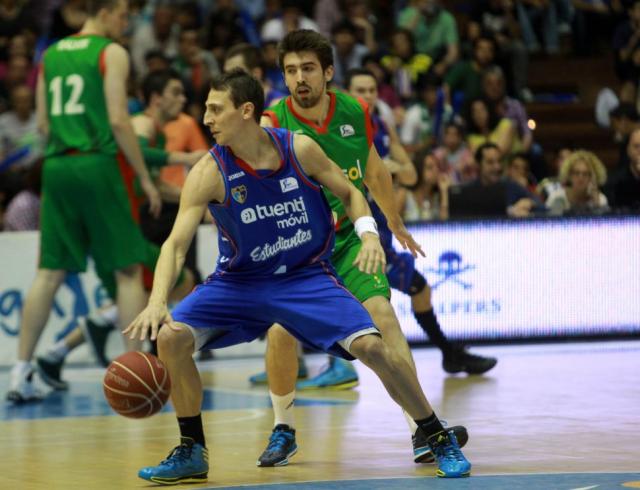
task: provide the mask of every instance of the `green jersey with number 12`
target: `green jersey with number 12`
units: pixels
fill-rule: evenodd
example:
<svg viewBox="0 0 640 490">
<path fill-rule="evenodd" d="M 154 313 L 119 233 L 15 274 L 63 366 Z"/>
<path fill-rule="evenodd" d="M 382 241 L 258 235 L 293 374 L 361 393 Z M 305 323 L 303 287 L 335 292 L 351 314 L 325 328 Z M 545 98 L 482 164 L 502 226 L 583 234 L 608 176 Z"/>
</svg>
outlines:
<svg viewBox="0 0 640 490">
<path fill-rule="evenodd" d="M 45 155 L 50 156 L 63 154 L 71 151 L 92 152 L 110 155 L 116 155 L 118 148 L 110 126 L 104 91 L 103 77 L 105 48 L 113 41 L 97 35 L 74 35 L 60 40 L 48 48 L 44 54 L 42 67 L 46 90 L 47 114 L 49 125 L 49 137 Z"/>
</svg>

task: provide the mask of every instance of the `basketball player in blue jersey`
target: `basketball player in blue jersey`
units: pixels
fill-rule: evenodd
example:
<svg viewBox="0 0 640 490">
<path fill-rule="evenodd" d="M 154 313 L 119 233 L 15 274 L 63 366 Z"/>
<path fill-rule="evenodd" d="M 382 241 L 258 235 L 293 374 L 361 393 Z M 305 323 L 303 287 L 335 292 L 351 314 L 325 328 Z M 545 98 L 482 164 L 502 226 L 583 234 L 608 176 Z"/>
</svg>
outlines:
<svg viewBox="0 0 640 490">
<path fill-rule="evenodd" d="M 467 352 L 464 346 L 455 344 L 447 339 L 436 318 L 431 301 L 431 289 L 424 276 L 415 270 L 415 260 L 412 254 L 395 250 L 392 243 L 392 234 L 387 225 L 385 217 L 379 207 L 370 198 L 369 203 L 379 231 L 381 243 L 385 251 L 387 266 L 386 273 L 391 287 L 410 296 L 414 315 L 418 323 L 432 341 L 442 352 L 442 367 L 448 373 L 466 372 L 470 374 L 481 374 L 493 368 L 497 362 L 496 358 L 476 355 Z M 379 154 L 400 185 L 410 186 L 416 183 L 415 168 L 402 146 L 393 126 L 387 124 L 378 109 L 379 105 L 376 78 L 368 69 L 358 68 L 348 71 L 345 84 L 350 94 L 355 97 L 361 97 L 370 107 L 374 130 L 373 142 Z M 305 383 L 317 387 L 319 383 L 312 380 L 298 383 L 298 389 L 304 388 Z"/>
<path fill-rule="evenodd" d="M 192 354 L 197 350 L 218 348 L 252 340 L 265 333 L 276 321 L 303 343 L 347 359 L 358 358 L 378 375 L 392 398 L 412 416 L 419 427 L 429 434 L 434 414 L 409 363 L 386 346 L 365 308 L 342 286 L 329 261 L 335 239 L 333 217 L 321 187 L 325 187 L 341 200 L 350 219 L 354 222 L 362 246 L 353 264 L 367 274 L 384 266 L 384 254 L 365 197 L 345 179 L 342 172 L 310 138 L 281 129 L 259 127 L 259 119 L 263 109 L 264 94 L 259 81 L 241 71 L 233 71 L 214 78 L 207 100 L 204 120 L 218 143 L 198 162 L 187 178 L 173 230 L 163 245 L 148 306 L 123 332 L 131 338 L 157 338 L 159 357 L 165 364 L 173 381 L 171 397 L 179 422 L 181 442 L 160 465 L 141 469 L 139 477 L 160 484 L 206 481 L 209 467 L 201 417 L 202 385 Z M 216 270 L 169 314 L 166 297 L 183 262 L 185 254 L 207 206 L 218 224 L 220 253 Z M 471 465 L 462 454 L 454 435 L 442 430 L 428 440 L 437 461 L 439 477 L 468 477 Z"/>
</svg>

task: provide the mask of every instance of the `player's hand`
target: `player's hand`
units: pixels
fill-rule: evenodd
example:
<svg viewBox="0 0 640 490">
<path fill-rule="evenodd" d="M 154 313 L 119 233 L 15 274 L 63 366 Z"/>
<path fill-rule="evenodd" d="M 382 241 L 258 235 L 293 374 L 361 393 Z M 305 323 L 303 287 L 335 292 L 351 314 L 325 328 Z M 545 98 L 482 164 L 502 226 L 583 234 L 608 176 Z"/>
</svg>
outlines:
<svg viewBox="0 0 640 490">
<path fill-rule="evenodd" d="M 170 328 L 177 330 L 177 326 L 174 324 L 173 319 L 165 303 L 158 303 L 152 302 L 146 307 L 122 333 L 132 339 L 138 338 L 144 342 L 150 329 L 150 340 L 155 341 L 157 337 L 159 329 L 162 325 L 166 325 Z"/>
<path fill-rule="evenodd" d="M 148 199 L 150 212 L 153 217 L 157 218 L 160 214 L 162 206 L 162 201 L 159 192 L 155 186 L 150 179 L 141 179 L 140 183 L 141 187 Z"/>
<path fill-rule="evenodd" d="M 399 216 L 396 220 L 386 220 L 389 228 L 403 248 L 404 249 L 409 251 L 414 257 L 418 257 L 418 254 L 425 256 L 425 254 L 420 244 L 418 244 L 406 228 Z"/>
<path fill-rule="evenodd" d="M 362 245 L 358 254 L 353 263 L 362 272 L 370 274 L 376 273 L 385 270 L 386 260 L 385 254 L 380 242 L 378 235 L 366 231 L 361 237 Z"/>
</svg>

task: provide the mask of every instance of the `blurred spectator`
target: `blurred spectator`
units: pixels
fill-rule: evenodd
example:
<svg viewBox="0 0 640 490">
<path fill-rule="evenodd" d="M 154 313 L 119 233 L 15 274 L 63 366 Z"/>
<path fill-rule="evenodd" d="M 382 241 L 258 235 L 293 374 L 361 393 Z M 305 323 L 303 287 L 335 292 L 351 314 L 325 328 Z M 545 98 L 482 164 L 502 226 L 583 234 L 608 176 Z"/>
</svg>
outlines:
<svg viewBox="0 0 640 490">
<path fill-rule="evenodd" d="M 178 33 L 176 28 L 174 28 L 175 12 L 174 8 L 167 4 L 160 4 L 154 9 L 152 22 L 141 23 L 133 34 L 131 42 L 131 50 L 132 62 L 138 79 L 142 79 L 146 73 L 145 57 L 148 52 L 154 50 L 159 50 L 171 60 L 178 54 Z"/>
<path fill-rule="evenodd" d="M 4 214 L 3 223 L 4 231 L 27 231 L 39 229 L 40 199 L 42 168 L 43 161 L 39 160 L 30 170 L 26 176 L 24 189 L 15 195 L 9 202 Z"/>
<path fill-rule="evenodd" d="M 464 102 L 482 96 L 482 75 L 484 70 L 489 66 L 493 64 L 495 56 L 495 47 L 493 39 L 486 37 L 477 37 L 474 42 L 473 56 L 471 60 L 462 60 L 457 62 L 447 74 L 445 77 L 445 83 L 448 88 L 454 109 L 461 107 Z"/>
<path fill-rule="evenodd" d="M 220 72 L 219 65 L 212 53 L 202 49 L 199 31 L 192 28 L 181 30 L 179 36 L 178 55 L 173 64 L 173 68 L 181 75 L 186 91 L 189 103 L 187 112 L 200 121 L 203 114 L 203 103 L 207 96 L 211 79 Z"/>
<path fill-rule="evenodd" d="M 617 168 L 623 168 L 627 166 L 629 162 L 629 156 L 627 150 L 630 136 L 634 130 L 640 127 L 640 116 L 633 104 L 626 103 L 622 103 L 610 112 L 609 116 L 612 129 L 614 133 L 614 140 L 618 146 L 619 150 L 619 156 L 617 164 Z"/>
<path fill-rule="evenodd" d="M 211 13 L 207 22 L 207 39 L 205 44 L 205 48 L 212 51 L 217 60 L 220 64 L 223 62 L 225 53 L 232 45 L 242 42 L 248 42 L 247 38 L 244 34 L 243 22 L 241 13 L 232 0 L 219 0 L 215 2 L 215 8 Z"/>
<path fill-rule="evenodd" d="M 525 217 L 529 216 L 534 212 L 541 212 L 546 210 L 538 198 L 521 185 L 504 175 L 502 161 L 502 154 L 499 148 L 495 143 L 487 142 L 479 146 L 475 153 L 475 158 L 479 168 L 479 176 L 477 180 L 468 185 L 493 186 L 500 183 L 504 184 L 505 202 L 505 212 L 508 216 L 515 217 Z"/>
<path fill-rule="evenodd" d="M 28 57 L 23 55 L 14 55 L 8 61 L 4 75 L 0 80 L 0 112 L 7 110 L 10 102 L 10 94 L 14 88 L 22 85 L 26 85 L 33 89 L 35 82 L 35 75 L 37 70 L 31 63 Z"/>
<path fill-rule="evenodd" d="M 52 21 L 49 30 L 49 42 L 55 41 L 79 32 L 87 18 L 86 4 L 86 0 L 67 0 L 54 10 L 52 16 Z"/>
<path fill-rule="evenodd" d="M 483 94 L 489 103 L 493 104 L 495 110 L 499 117 L 507 118 L 511 121 L 516 130 L 521 143 L 521 151 L 527 152 L 531 150 L 533 142 L 533 134 L 528 124 L 529 117 L 524 106 L 519 100 L 509 97 L 506 92 L 506 84 L 503 72 L 501 68 L 497 66 L 493 66 L 485 71 L 482 82 Z"/>
<path fill-rule="evenodd" d="M 399 12 L 398 25 L 411 31 L 414 35 L 416 48 L 419 53 L 424 53 L 430 56 L 434 64 L 433 70 L 438 76 L 442 77 L 459 57 L 459 38 L 455 19 L 451 13 L 442 7 L 439 0 L 411 0 L 410 6 Z"/>
<path fill-rule="evenodd" d="M 42 16 L 38 15 L 40 7 L 39 2 L 26 0 L 19 1 L 13 0 L 4 0 L 0 2 L 0 51 L 4 50 L 8 43 L 10 38 L 16 35 L 29 33 L 35 38 L 41 31 L 41 26 Z"/>
<path fill-rule="evenodd" d="M 471 21 L 468 25 L 468 36 L 472 42 L 483 33 L 492 36 L 498 47 L 498 54 L 499 64 L 504 67 L 509 77 L 511 92 L 517 97 L 527 101 L 532 99 L 532 95 L 527 86 L 529 54 L 521 38 L 519 25 L 516 19 L 513 0 L 479 0 L 472 3 Z"/>
<path fill-rule="evenodd" d="M 417 154 L 414 161 L 418 178 L 417 183 L 404 193 L 404 206 L 403 217 L 405 221 L 438 220 L 446 220 L 449 216 L 449 188 L 451 183 L 448 175 L 440 171 L 437 158 L 430 152 L 422 151 Z"/>
<path fill-rule="evenodd" d="M 551 215 L 576 214 L 601 214 L 609 210 L 607 199 L 600 189 L 605 183 L 607 176 L 605 167 L 594 153 L 581 150 L 572 153 L 563 163 L 560 172 L 560 181 L 563 186 L 550 194 L 546 201 L 546 205 Z"/>
<path fill-rule="evenodd" d="M 468 107 L 468 113 L 466 118 L 468 129 L 467 142 L 471 150 L 475 152 L 482 144 L 490 142 L 497 145 L 502 155 L 508 158 L 511 154 L 521 151 L 522 147 L 513 124 L 508 118 L 500 116 L 496 111 L 493 105 L 483 98 L 478 98 L 471 101 Z"/>
<path fill-rule="evenodd" d="M 270 83 L 274 90 L 287 94 L 289 93 L 288 89 L 284 80 L 283 73 L 278 64 L 278 55 L 277 42 L 273 41 L 263 42 L 262 49 L 262 56 L 265 73 L 265 79 Z"/>
<path fill-rule="evenodd" d="M 327 38 L 331 38 L 332 28 L 345 18 L 345 14 L 342 10 L 342 2 L 339 0 L 324 0 L 315 2 L 313 17 L 318 27 L 318 31 Z"/>
<path fill-rule="evenodd" d="M 433 74 L 429 74 L 420 78 L 418 82 L 418 91 L 419 101 L 407 110 L 404 122 L 400 130 L 400 138 L 409 153 L 415 153 L 428 148 L 438 143 L 444 125 L 450 121 L 453 115 L 451 107 L 446 103 L 443 91 L 440 86 L 440 79 Z"/>
<path fill-rule="evenodd" d="M 619 169 L 616 173 L 612 175 L 606 188 L 605 192 L 608 197 L 611 207 L 617 210 L 624 211 L 640 212 L 640 129 L 637 128 L 631 133 L 627 149 L 629 160 L 629 164 Z"/>
<path fill-rule="evenodd" d="M 363 60 L 363 67 L 372 72 L 376 79 L 378 90 L 378 98 L 386 103 L 394 110 L 399 109 L 401 113 L 400 119 L 396 121 L 396 127 L 404 120 L 404 109 L 400 98 L 390 83 L 391 75 L 383 68 L 381 63 L 375 55 L 368 55 Z"/>
<path fill-rule="evenodd" d="M 145 61 L 146 73 L 157 71 L 163 71 L 171 68 L 171 61 L 164 54 L 161 50 L 153 50 L 148 52 L 145 56 Z"/>
<path fill-rule="evenodd" d="M 264 107 L 267 108 L 274 104 L 279 100 L 288 94 L 275 89 L 271 85 L 269 81 L 265 79 L 265 75 L 264 64 L 260 48 L 246 43 L 241 43 L 232 47 L 227 51 L 225 61 L 223 67 L 224 71 L 227 72 L 236 68 L 240 68 L 260 80 L 264 90 L 265 96 L 265 100 Z"/>
<path fill-rule="evenodd" d="M 355 68 L 361 67 L 363 59 L 369 52 L 368 48 L 364 45 L 357 42 L 355 25 L 350 20 L 344 20 L 333 27 L 332 33 L 334 60 L 334 69 L 333 82 L 338 85 L 344 87 L 345 77 L 348 71 Z"/>
<path fill-rule="evenodd" d="M 8 171 L 26 171 L 42 156 L 42 139 L 38 131 L 34 105 L 34 95 L 32 89 L 25 85 L 20 85 L 12 89 L 10 99 L 11 110 L 0 114 L 0 162 L 10 159 L 13 161 Z"/>
<path fill-rule="evenodd" d="M 640 77 L 640 64 L 637 59 L 638 57 L 637 53 L 640 48 L 640 1 L 635 1 L 628 11 L 629 18 L 617 26 L 614 33 L 612 45 L 615 55 L 615 62 L 616 74 L 621 81 L 632 84 L 635 87 Z"/>
<path fill-rule="evenodd" d="M 300 29 L 305 29 L 318 31 L 319 27 L 313 20 L 303 15 L 296 0 L 282 0 L 282 13 L 280 17 L 269 20 L 262 27 L 260 36 L 263 41 L 281 41 L 288 32 Z"/>
<path fill-rule="evenodd" d="M 464 136 L 464 130 L 461 124 L 454 122 L 450 122 L 445 127 L 443 137 L 442 145 L 436 148 L 433 153 L 438 160 L 441 171 L 447 173 L 451 178 L 452 184 L 462 184 L 467 183 L 476 179 L 478 175 L 478 168 L 472 154 L 465 141 Z"/>
<path fill-rule="evenodd" d="M 590 55 L 602 44 L 609 44 L 613 30 L 613 26 L 614 18 L 610 9 L 610 0 L 572 0 L 572 4 L 574 9 L 574 20 L 572 29 L 573 33 L 573 45 L 575 53 L 579 55 Z M 610 49 L 607 45 L 605 49 Z"/>
<path fill-rule="evenodd" d="M 201 16 L 201 12 L 197 2 L 191 1 L 182 1 L 176 10 L 174 22 L 181 33 L 183 30 L 192 29 L 199 30 L 203 24 Z"/>
<path fill-rule="evenodd" d="M 559 177 L 559 173 L 563 163 L 573 152 L 573 145 L 564 145 L 557 148 L 554 153 L 554 157 L 550 165 L 551 175 L 546 177 L 541 180 L 536 187 L 536 194 L 542 197 L 543 202 L 555 191 L 562 187 Z"/>
<path fill-rule="evenodd" d="M 536 26 L 540 26 L 545 53 L 550 54 L 557 54 L 559 50 L 558 29 L 556 5 L 553 0 L 516 0 L 516 4 L 518 19 L 522 32 L 522 36 L 526 46 L 530 52 L 538 52 L 542 49 L 536 33 Z"/>
<path fill-rule="evenodd" d="M 355 33 L 358 43 L 365 45 L 371 53 L 376 53 L 378 49 L 376 28 L 377 24 L 377 20 L 375 16 L 372 12 L 367 1 L 363 0 L 346 0 L 346 17 L 356 28 Z"/>
<path fill-rule="evenodd" d="M 430 69 L 432 65 L 432 58 L 425 54 L 416 52 L 413 36 L 409 30 L 403 28 L 399 28 L 394 31 L 391 36 L 390 53 L 381 58 L 381 65 L 390 75 L 393 88 L 403 101 L 408 101 L 414 98 L 415 86 L 419 76 L 426 74 Z"/>
<path fill-rule="evenodd" d="M 507 164 L 506 176 L 526 189 L 533 194 L 536 194 L 537 190 L 535 179 L 531 171 L 529 158 L 526 153 L 521 152 L 513 155 L 509 160 Z"/>
</svg>

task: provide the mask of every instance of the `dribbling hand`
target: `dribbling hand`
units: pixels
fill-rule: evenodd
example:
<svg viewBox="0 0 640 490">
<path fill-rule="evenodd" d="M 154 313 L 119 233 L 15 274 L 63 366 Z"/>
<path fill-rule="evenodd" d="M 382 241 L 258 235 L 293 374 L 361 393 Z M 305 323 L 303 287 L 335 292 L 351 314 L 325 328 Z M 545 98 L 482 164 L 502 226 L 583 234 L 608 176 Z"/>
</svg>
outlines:
<svg viewBox="0 0 640 490">
<path fill-rule="evenodd" d="M 425 254 L 421 247 L 421 245 L 417 243 L 411 234 L 406 228 L 402 220 L 398 219 L 397 221 L 388 220 L 387 223 L 390 229 L 398 241 L 404 249 L 409 251 L 414 257 L 418 257 L 418 254 L 425 256 Z"/>
<path fill-rule="evenodd" d="M 362 272 L 370 274 L 385 270 L 386 260 L 384 251 L 380 243 L 379 238 L 376 234 L 366 232 L 361 236 L 362 245 L 358 254 L 353 263 Z"/>
<path fill-rule="evenodd" d="M 150 303 L 131 323 L 122 333 L 128 336 L 132 340 L 137 337 L 142 341 L 146 339 L 150 329 L 150 340 L 155 341 L 157 337 L 159 329 L 163 324 L 174 330 L 179 330 L 179 327 L 175 324 L 166 304 L 160 303 Z"/>
</svg>

